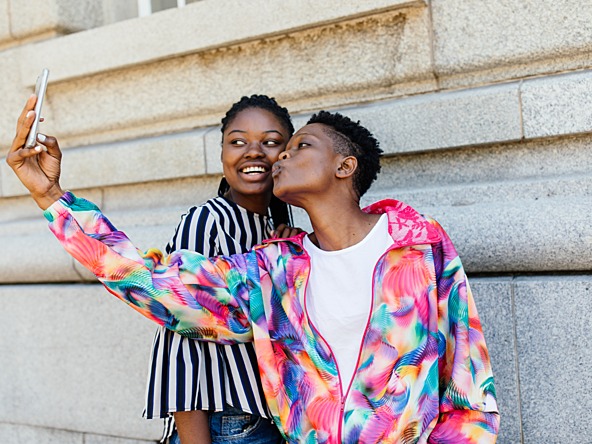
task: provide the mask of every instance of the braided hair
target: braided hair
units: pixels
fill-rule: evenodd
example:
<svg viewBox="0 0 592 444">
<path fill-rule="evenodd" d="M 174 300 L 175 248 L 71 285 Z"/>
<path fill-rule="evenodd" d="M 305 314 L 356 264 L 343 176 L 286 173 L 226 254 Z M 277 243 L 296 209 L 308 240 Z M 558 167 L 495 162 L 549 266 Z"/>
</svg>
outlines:
<svg viewBox="0 0 592 444">
<path fill-rule="evenodd" d="M 243 96 L 239 101 L 235 102 L 227 112 L 221 122 L 221 132 L 224 133 L 228 126 L 236 117 L 241 112 L 245 110 L 254 108 L 266 110 L 275 116 L 284 127 L 288 134 L 288 138 L 292 136 L 294 132 L 294 128 L 288 110 L 277 103 L 275 99 L 264 95 L 252 95 L 250 96 Z M 269 208 L 275 229 L 281 224 L 292 224 L 291 212 L 289 206 L 272 194 Z M 225 178 L 222 178 L 218 191 L 218 196 L 222 196 L 231 188 Z"/>
</svg>

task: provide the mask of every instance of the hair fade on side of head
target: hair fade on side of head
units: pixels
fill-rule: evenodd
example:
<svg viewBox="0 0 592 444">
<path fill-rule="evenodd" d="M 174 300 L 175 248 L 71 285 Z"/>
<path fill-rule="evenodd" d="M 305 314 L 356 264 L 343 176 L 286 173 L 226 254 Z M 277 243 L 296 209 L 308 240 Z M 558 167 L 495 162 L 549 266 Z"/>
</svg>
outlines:
<svg viewBox="0 0 592 444">
<path fill-rule="evenodd" d="M 354 189 L 359 197 L 363 196 L 367 191 L 376 178 L 381 169 L 380 162 L 382 151 L 379 146 L 379 143 L 369 130 L 361 125 L 359 121 L 355 122 L 339 113 L 332 113 L 325 111 L 320 111 L 312 116 L 306 124 L 318 123 L 326 126 L 330 129 L 327 133 L 334 143 L 336 152 L 348 156 L 353 156 L 357 159 L 358 167 L 354 174 L 353 179 Z"/>
</svg>

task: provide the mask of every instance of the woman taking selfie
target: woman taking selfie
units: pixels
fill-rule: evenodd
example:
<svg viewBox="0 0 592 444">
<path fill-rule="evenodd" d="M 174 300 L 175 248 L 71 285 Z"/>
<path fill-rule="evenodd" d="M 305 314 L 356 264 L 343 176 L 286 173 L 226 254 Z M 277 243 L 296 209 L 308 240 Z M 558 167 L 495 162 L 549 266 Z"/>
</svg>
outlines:
<svg viewBox="0 0 592 444">
<path fill-rule="evenodd" d="M 95 204 L 62 189 L 58 182 L 61 153 L 55 139 L 37 137 L 42 146 L 29 149 L 22 147 L 33 116 L 29 102 L 21 115 L 7 161 L 42 210 L 53 234 L 71 255 L 94 274 L 112 294 L 149 319 L 183 335 L 223 344 L 254 342 L 263 389 L 273 419 L 286 441 L 296 444 L 371 444 L 403 442 L 459 444 L 495 443 L 500 425 L 493 376 L 481 324 L 462 263 L 452 242 L 440 224 L 400 201 L 388 198 L 361 209 L 359 200 L 378 176 L 382 150 L 370 131 L 342 114 L 319 111 L 291 139 L 273 167 L 274 195 L 308 212 L 314 234 L 272 239 L 244 254 L 211 258 L 184 249 L 167 256 L 154 249 L 142 252 L 104 216 Z M 244 173 L 264 170 L 263 165 L 237 169 Z"/>
</svg>

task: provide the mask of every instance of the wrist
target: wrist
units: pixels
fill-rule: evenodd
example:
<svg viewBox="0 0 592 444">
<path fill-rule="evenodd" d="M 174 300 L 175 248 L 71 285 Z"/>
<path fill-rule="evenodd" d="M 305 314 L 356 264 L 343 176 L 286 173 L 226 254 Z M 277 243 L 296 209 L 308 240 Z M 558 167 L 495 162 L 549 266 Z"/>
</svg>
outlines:
<svg viewBox="0 0 592 444">
<path fill-rule="evenodd" d="M 58 184 L 52 186 L 49 190 L 44 193 L 39 195 L 31 194 L 33 198 L 39 207 L 44 211 L 54 203 L 61 198 L 64 192 Z"/>
</svg>

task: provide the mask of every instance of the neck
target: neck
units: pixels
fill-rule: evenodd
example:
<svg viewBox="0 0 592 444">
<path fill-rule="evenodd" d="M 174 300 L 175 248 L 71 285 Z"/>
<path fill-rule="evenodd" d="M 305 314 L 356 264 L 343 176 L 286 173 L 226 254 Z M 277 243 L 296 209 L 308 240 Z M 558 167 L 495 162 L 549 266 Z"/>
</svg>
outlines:
<svg viewBox="0 0 592 444">
<path fill-rule="evenodd" d="M 321 204 L 323 203 L 317 202 L 312 208 L 305 208 L 310 218 L 314 233 L 311 237 L 311 241 L 323 250 L 330 251 L 340 250 L 356 244 L 363 240 L 371 230 L 379 219 L 381 215 L 369 214 L 362 211 L 357 202 L 353 201 L 346 202 Z"/>
<path fill-rule="evenodd" d="M 267 215 L 269 206 L 271 199 L 271 192 L 248 195 L 240 194 L 231 189 L 225 193 L 224 197 L 249 211 L 256 214 Z"/>
</svg>

